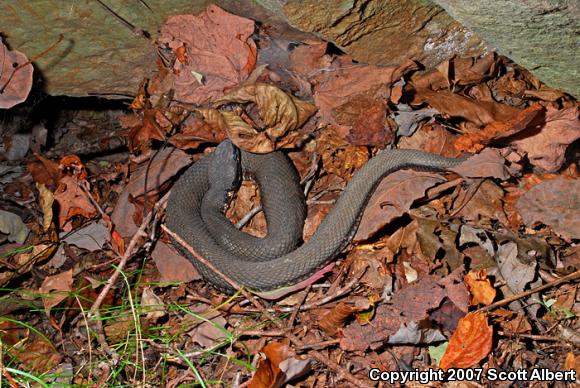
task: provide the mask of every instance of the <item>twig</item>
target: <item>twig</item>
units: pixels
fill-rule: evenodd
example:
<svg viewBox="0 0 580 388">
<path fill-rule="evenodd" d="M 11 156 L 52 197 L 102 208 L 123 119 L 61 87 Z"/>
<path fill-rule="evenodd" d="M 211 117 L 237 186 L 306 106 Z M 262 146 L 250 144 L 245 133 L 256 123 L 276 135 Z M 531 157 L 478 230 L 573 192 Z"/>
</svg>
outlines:
<svg viewBox="0 0 580 388">
<path fill-rule="evenodd" d="M 534 294 L 538 292 L 546 290 L 554 287 L 566 282 L 575 280 L 580 278 L 580 270 L 579 270 L 572 273 L 554 281 L 530 290 L 519 293 L 484 307 L 480 308 L 477 312 L 485 312 L 510 303 L 520 299 Z"/>
<path fill-rule="evenodd" d="M 257 214 L 263 210 L 262 206 L 260 205 L 259 205 L 250 210 L 246 215 L 235 224 L 236 229 L 240 229 L 244 226 Z"/>
<path fill-rule="evenodd" d="M 246 298 L 258 309 L 276 326 L 281 330 L 285 330 L 283 326 L 266 308 L 254 295 L 242 288 L 234 281 L 220 271 L 211 263 L 199 254 L 187 243 L 177 235 L 164 225 L 161 225 L 162 229 L 172 237 L 202 264 L 207 267 L 220 277 L 233 288 L 237 290 Z M 308 353 L 315 359 L 324 364 L 335 372 L 338 377 L 347 381 L 357 387 L 370 387 L 355 377 L 337 363 L 318 351 L 313 350 Z M 305 343 L 292 333 L 287 333 L 286 336 L 296 347 L 301 348 L 305 346 Z"/>
</svg>

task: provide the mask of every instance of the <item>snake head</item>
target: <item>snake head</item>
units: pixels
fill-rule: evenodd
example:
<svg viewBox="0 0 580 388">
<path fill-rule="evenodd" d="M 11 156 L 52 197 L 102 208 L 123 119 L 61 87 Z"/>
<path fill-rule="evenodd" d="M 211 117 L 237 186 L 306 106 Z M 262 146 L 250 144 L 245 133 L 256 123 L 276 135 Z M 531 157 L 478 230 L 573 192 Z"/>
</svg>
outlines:
<svg viewBox="0 0 580 388">
<path fill-rule="evenodd" d="M 208 177 L 210 184 L 212 190 L 223 192 L 225 196 L 224 201 L 226 206 L 232 198 L 233 191 L 239 187 L 242 177 L 240 159 L 240 150 L 228 139 L 218 145 L 213 154 L 213 160 L 208 170 Z"/>
</svg>

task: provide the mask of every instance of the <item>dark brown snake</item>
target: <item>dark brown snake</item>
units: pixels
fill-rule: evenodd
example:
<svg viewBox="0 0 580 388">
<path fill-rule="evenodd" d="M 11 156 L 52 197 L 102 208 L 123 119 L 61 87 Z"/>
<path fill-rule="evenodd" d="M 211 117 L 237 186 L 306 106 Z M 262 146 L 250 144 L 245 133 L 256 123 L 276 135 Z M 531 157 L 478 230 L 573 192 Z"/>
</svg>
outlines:
<svg viewBox="0 0 580 388">
<path fill-rule="evenodd" d="M 463 159 L 453 159 L 414 150 L 399 149 L 383 150 L 365 164 L 353 177 L 330 212 L 319 226 L 315 234 L 301 246 L 295 247 L 301 238 L 306 208 L 296 169 L 282 152 L 260 155 L 238 150 L 229 140 L 220 144 L 214 153 L 206 156 L 189 168 L 173 187 L 167 206 L 167 226 L 184 240 L 198 253 L 235 282 L 255 291 L 270 291 L 295 284 L 306 279 L 332 260 L 344 250 L 356 233 L 362 214 L 370 197 L 383 177 L 392 172 L 409 167 L 425 170 L 443 170 L 458 165 Z M 263 239 L 250 236 L 239 231 L 222 215 L 229 192 L 239 182 L 241 170 L 255 179 L 259 187 L 267 223 L 268 235 Z M 205 278 L 222 291 L 233 292 L 231 286 L 200 262 L 176 241 L 174 245 L 190 260 Z"/>
</svg>

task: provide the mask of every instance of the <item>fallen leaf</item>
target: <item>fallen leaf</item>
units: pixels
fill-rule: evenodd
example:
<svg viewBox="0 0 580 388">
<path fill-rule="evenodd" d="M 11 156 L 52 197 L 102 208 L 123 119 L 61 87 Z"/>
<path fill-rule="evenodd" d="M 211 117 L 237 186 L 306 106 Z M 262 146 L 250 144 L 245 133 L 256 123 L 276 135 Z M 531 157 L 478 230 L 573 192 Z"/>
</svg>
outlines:
<svg viewBox="0 0 580 388">
<path fill-rule="evenodd" d="M 141 301 L 141 305 L 142 311 L 146 313 L 146 319 L 153 322 L 162 317 L 166 315 L 165 307 L 163 302 L 161 298 L 155 294 L 151 287 L 146 287 L 142 290 Z"/>
<path fill-rule="evenodd" d="M 86 181 L 80 181 L 73 176 L 65 175 L 60 179 L 59 186 L 54 195 L 55 200 L 59 206 L 59 227 L 66 231 L 70 231 L 70 225 L 67 221 L 76 216 L 80 216 L 84 218 L 91 218 L 96 215 L 97 211 L 89 198 L 87 193 L 81 187 L 81 185 L 88 184 Z"/>
<path fill-rule="evenodd" d="M 181 15 L 171 16 L 161 28 L 157 42 L 161 48 L 167 46 L 177 53 L 182 53 L 181 58 L 185 58 L 185 63 L 179 60 L 175 61 L 173 70 L 175 98 L 184 102 L 198 104 L 203 104 L 223 95 L 225 90 L 238 85 L 248 77 L 254 68 L 257 60 L 257 48 L 251 37 L 254 32 L 255 25 L 254 21 L 227 12 L 215 5 L 210 5 L 203 12 L 196 16 L 190 15 Z"/>
<path fill-rule="evenodd" d="M 82 248 L 91 251 L 95 251 L 103 249 L 105 244 L 111 241 L 111 236 L 107 227 L 103 221 L 93 221 L 87 225 L 70 233 L 61 233 L 62 242 Z"/>
<path fill-rule="evenodd" d="M 326 54 L 328 47 L 328 43 L 323 41 L 322 42 L 318 42 L 306 44 L 301 44 L 293 49 L 290 54 L 290 70 L 307 78 L 315 77 L 316 73 L 329 66 L 332 61 L 332 57 Z"/>
<path fill-rule="evenodd" d="M 412 136 L 418 127 L 419 123 L 427 119 L 432 119 L 438 112 L 438 110 L 426 108 L 414 110 L 409 106 L 405 104 L 397 104 L 398 111 L 393 112 L 394 120 L 398 125 L 397 136 Z"/>
<path fill-rule="evenodd" d="M 272 85 L 260 83 L 239 86 L 222 97 L 214 101 L 213 106 L 217 108 L 228 103 L 255 103 L 264 128 L 256 128 L 245 121 L 236 112 L 222 112 L 226 125 L 227 134 L 234 144 L 241 148 L 254 153 L 266 153 L 276 150 L 280 139 L 292 131 L 302 126 L 316 111 L 316 107 L 293 96 Z"/>
<path fill-rule="evenodd" d="M 44 306 L 46 315 L 50 318 L 50 310 L 68 297 L 70 292 L 72 291 L 73 277 L 73 271 L 71 268 L 70 270 L 51 276 L 46 277 L 43 281 L 39 289 L 39 293 L 42 295 L 42 299 Z"/>
<path fill-rule="evenodd" d="M 567 147 L 580 137 L 580 132 L 579 107 L 576 105 L 569 108 L 558 110 L 549 106 L 546 112 L 545 123 L 536 129 L 521 132 L 514 136 L 511 144 L 518 150 L 527 154 L 531 164 L 548 172 L 556 172 L 563 164 L 565 160 L 565 154 Z"/>
<path fill-rule="evenodd" d="M 394 295 L 390 304 L 381 304 L 377 307 L 374 319 L 367 325 L 362 325 L 355 321 L 342 330 L 343 336 L 340 343 L 342 349 L 348 351 L 363 351 L 369 348 L 374 349 L 382 346 L 386 341 L 390 341 L 390 336 L 400 333 L 393 340 L 414 338 L 414 343 L 428 343 L 432 341 L 438 342 L 443 339 L 442 335 L 435 325 L 431 325 L 428 319 L 429 312 L 439 307 L 444 299 L 452 294 L 457 294 L 452 299 L 457 300 L 466 299 L 459 304 L 465 304 L 464 308 L 467 309 L 467 297 L 459 297 L 458 294 L 468 295 L 465 285 L 460 281 L 455 281 L 461 278 L 462 269 L 458 269 L 446 278 L 442 279 L 432 275 L 420 277 L 418 281 L 397 291 Z"/>
<path fill-rule="evenodd" d="M 486 315 L 482 313 L 470 313 L 460 320 L 456 330 L 450 340 L 446 351 L 439 365 L 442 369 L 457 368 L 469 368 L 476 365 L 490 353 L 492 347 L 493 335 L 493 328 L 488 325 Z"/>
<path fill-rule="evenodd" d="M 260 359 L 256 372 L 248 384 L 248 388 L 277 388 L 282 386 L 291 380 L 303 375 L 310 370 L 310 360 L 306 359 L 302 360 L 295 357 L 293 352 L 286 343 L 280 342 L 272 342 L 262 348 L 261 352 L 264 354 L 265 358 Z"/>
<path fill-rule="evenodd" d="M 501 156 L 497 150 L 490 148 L 486 148 L 480 153 L 471 157 L 455 167 L 449 169 L 464 177 L 469 178 L 489 178 L 491 177 L 503 180 L 509 179 L 511 176 L 510 170 L 505 166 L 505 159 Z"/>
<path fill-rule="evenodd" d="M 478 270 L 476 271 L 471 271 L 465 276 L 464 281 L 468 286 L 471 296 L 470 305 L 475 306 L 480 304 L 487 305 L 492 303 L 496 295 L 496 290 L 492 286 L 485 270 Z"/>
<path fill-rule="evenodd" d="M 173 248 L 162 241 L 157 241 L 151 255 L 161 276 L 159 280 L 161 282 L 190 282 L 201 278 L 199 274 L 191 262 L 174 250 Z"/>
<path fill-rule="evenodd" d="M 338 115 L 340 106 L 343 111 L 350 104 L 354 104 L 363 94 L 377 101 L 389 97 L 388 89 L 407 72 L 417 68 L 416 62 L 408 61 L 398 66 L 386 67 L 349 63 L 343 59 L 336 59 L 328 70 L 312 78 L 315 85 L 314 101 L 319 110 L 322 122 L 347 127 L 339 133 L 344 137 L 351 131 L 348 123 L 341 122 Z M 366 110 L 361 110 L 359 116 L 366 114 Z M 351 115 L 350 122 L 354 122 Z"/>
<path fill-rule="evenodd" d="M 176 174 L 185 166 L 190 163 L 190 157 L 184 152 L 178 149 L 172 148 L 166 148 L 157 154 L 151 165 L 147 168 L 148 162 L 142 163 L 132 174 L 127 184 L 123 189 L 112 213 L 111 218 L 115 226 L 115 230 L 123 237 L 130 237 L 138 230 L 135 222 L 136 214 L 136 208 L 129 198 L 136 198 L 144 194 L 145 185 L 144 184 L 146 174 L 148 178 L 148 185 L 147 189 L 149 193 L 155 191 Z M 154 205 L 150 202 L 150 206 Z"/>
<path fill-rule="evenodd" d="M 325 314 L 319 318 L 318 325 L 321 329 L 325 331 L 327 335 L 331 336 L 335 336 L 344 325 L 349 318 L 358 310 L 356 307 L 349 305 L 343 302 L 341 302 L 334 307 Z"/>
<path fill-rule="evenodd" d="M 441 125 L 435 123 L 424 125 L 411 136 L 409 137 L 403 137 L 399 140 L 398 145 L 399 148 L 408 149 L 415 149 L 448 157 L 457 157 L 461 154 L 454 146 L 456 135 L 447 130 Z"/>
<path fill-rule="evenodd" d="M 417 88 L 413 98 L 412 105 L 418 105 L 425 102 L 442 114 L 448 117 L 457 118 L 463 118 L 477 128 L 480 128 L 497 121 L 506 121 L 511 119 L 517 115 L 519 110 L 510 106 L 501 104 L 494 102 L 480 101 L 476 101 L 467 97 L 454 93 L 448 90 L 443 90 L 435 91 L 424 88 Z"/>
<path fill-rule="evenodd" d="M 227 138 L 226 131 L 226 124 L 220 112 L 216 109 L 204 108 L 196 111 L 184 121 L 179 132 L 169 138 L 169 143 L 182 150 L 198 148 L 202 144 L 217 144 Z"/>
<path fill-rule="evenodd" d="M 545 118 L 545 108 L 538 103 L 520 112 L 513 118 L 507 121 L 501 122 L 492 122 L 479 131 L 467 133 L 457 138 L 454 146 L 461 151 L 478 152 L 491 142 L 508 137 L 529 128 L 533 128 L 544 122 Z"/>
<path fill-rule="evenodd" d="M 43 213 L 43 228 L 45 231 L 49 229 L 52 224 L 53 216 L 53 211 L 52 207 L 54 202 L 54 195 L 52 191 L 48 190 L 44 184 L 40 183 L 35 183 L 39 193 L 39 203 Z"/>
<path fill-rule="evenodd" d="M 510 290 L 516 294 L 524 291 L 527 287 L 536 277 L 536 268 L 538 264 L 534 259 L 524 263 L 518 256 L 518 246 L 516 242 L 508 241 L 499 246 L 497 251 L 496 258 L 497 265 L 502 277 L 504 278 Z"/>
<path fill-rule="evenodd" d="M 28 227 L 24 223 L 19 216 L 13 213 L 5 211 L 0 209 L 0 232 L 8 235 L 7 238 L 10 241 L 22 244 L 26 239 L 28 237 L 29 231 Z"/>
<path fill-rule="evenodd" d="M 14 50 L 8 50 L 0 38 L 0 109 L 8 109 L 25 101 L 32 87 L 33 79 L 33 67 L 26 56 L 21 52 Z"/>
<path fill-rule="evenodd" d="M 433 173 L 402 170 L 389 175 L 382 180 L 369 201 L 363 213 L 359 227 L 353 241 L 360 241 L 368 239 L 377 232 L 385 225 L 408 212 L 414 201 L 425 196 L 425 193 L 428 189 L 446 180 L 441 176 Z"/>
<path fill-rule="evenodd" d="M 225 339 L 226 333 L 224 333 L 227 322 L 223 316 L 217 314 L 220 313 L 212 313 L 214 314 L 206 318 L 189 332 L 192 342 L 200 345 L 203 350 L 207 350 L 213 348 Z"/>
<path fill-rule="evenodd" d="M 516 207 L 523 220 L 529 227 L 533 227 L 538 221 L 551 227 L 557 233 L 568 241 L 580 238 L 580 213 L 578 210 L 580 207 L 580 181 L 576 179 L 566 179 L 561 177 L 556 179 L 541 182 L 533 187 L 522 195 L 516 203 Z"/>
</svg>

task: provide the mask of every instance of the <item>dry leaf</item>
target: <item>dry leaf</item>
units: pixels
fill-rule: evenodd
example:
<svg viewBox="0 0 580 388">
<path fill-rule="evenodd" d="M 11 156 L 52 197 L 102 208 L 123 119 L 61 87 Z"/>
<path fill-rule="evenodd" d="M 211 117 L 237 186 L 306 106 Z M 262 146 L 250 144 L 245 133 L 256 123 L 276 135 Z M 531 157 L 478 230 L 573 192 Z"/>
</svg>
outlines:
<svg viewBox="0 0 580 388">
<path fill-rule="evenodd" d="M 25 101 L 31 89 L 33 81 L 33 66 L 29 62 L 27 57 L 21 52 L 14 50 L 10 50 L 5 46 L 0 37 L 0 109 L 8 109 L 16 105 Z"/>
<path fill-rule="evenodd" d="M 547 108 L 545 119 L 545 123 L 538 129 L 530 130 L 521 132 L 515 135 L 511 143 L 517 150 L 527 153 L 530 163 L 537 167 L 549 172 L 556 172 L 563 164 L 565 160 L 565 154 L 567 147 L 580 137 L 580 131 L 579 108 L 577 104 L 575 106 L 561 110 L 550 107 Z"/>
<path fill-rule="evenodd" d="M 510 136 L 529 128 L 533 128 L 542 123 L 545 119 L 545 108 L 538 103 L 518 113 L 516 117 L 504 122 L 492 122 L 479 131 L 464 134 L 456 139 L 455 146 L 459 151 L 478 152 L 491 142 Z"/>
<path fill-rule="evenodd" d="M 501 156 L 497 150 L 490 148 L 486 148 L 480 153 L 471 157 L 463 162 L 459 165 L 449 169 L 466 178 L 487 178 L 491 177 L 503 180 L 509 179 L 511 176 L 510 170 L 505 165 L 505 159 Z"/>
<path fill-rule="evenodd" d="M 227 12 L 215 5 L 209 5 L 206 10 L 196 16 L 190 15 L 178 15 L 169 17 L 165 24 L 161 27 L 160 34 L 157 40 L 160 47 L 168 46 L 179 56 L 174 65 L 172 76 L 174 80 L 173 88 L 176 99 L 188 103 L 203 104 L 223 95 L 225 90 L 236 86 L 246 79 L 255 67 L 257 56 L 257 48 L 251 37 L 254 32 L 255 25 L 253 21 Z"/>
<path fill-rule="evenodd" d="M 576 179 L 566 179 L 562 177 L 554 180 L 550 180 L 542 182 L 534 186 L 520 197 L 516 204 L 517 209 L 525 223 L 530 227 L 534 226 L 536 222 L 540 222 L 551 227 L 557 233 L 568 240 L 580 238 L 580 199 L 580 181 Z"/>
<path fill-rule="evenodd" d="M 457 368 L 469 368 L 476 365 L 490 353 L 492 347 L 493 335 L 493 331 L 492 327 L 488 325 L 486 315 L 482 313 L 470 313 L 463 317 L 460 321 L 450 341 L 446 351 L 439 365 L 442 369 Z"/>
<path fill-rule="evenodd" d="M 29 229 L 18 215 L 0 209 L 0 232 L 8 235 L 7 238 L 9 241 L 16 242 L 22 244 L 26 239 L 29 233 Z"/>
<path fill-rule="evenodd" d="M 304 374 L 309 371 L 310 360 L 306 359 L 304 360 L 296 358 L 291 350 L 286 343 L 280 342 L 274 342 L 267 345 L 261 350 L 266 358 L 260 360 L 258 367 L 256 372 L 248 384 L 248 388 L 277 388 L 282 386 L 287 382 Z"/>
<path fill-rule="evenodd" d="M 177 252 L 171 247 L 162 241 L 158 241 L 155 246 L 151 254 L 152 257 L 161 276 L 160 276 L 159 282 L 190 282 L 201 278 L 199 274 L 191 262 Z"/>
<path fill-rule="evenodd" d="M 70 230 L 70 224 L 66 224 L 70 219 L 76 216 L 80 216 L 86 218 L 92 218 L 97 212 L 86 192 L 81 187 L 82 184 L 87 184 L 86 181 L 79 181 L 76 177 L 65 175 L 60 179 L 59 186 L 54 195 L 54 199 L 59 205 L 59 227 L 64 229 L 66 231 Z"/>
<path fill-rule="evenodd" d="M 468 286 L 471 296 L 470 305 L 474 306 L 480 304 L 488 305 L 492 303 L 496 295 L 496 290 L 492 286 L 485 270 L 479 270 L 477 271 L 471 271 L 465 276 L 464 281 Z"/>
<path fill-rule="evenodd" d="M 73 271 L 71 268 L 70 270 L 51 276 L 46 277 L 39 289 L 39 293 L 41 294 L 45 310 L 47 316 L 50 317 L 50 310 L 68 297 L 69 293 L 72 291 L 73 277 Z"/>
<path fill-rule="evenodd" d="M 240 86 L 222 97 L 214 101 L 213 106 L 217 107 L 229 103 L 246 103 L 251 102 L 255 103 L 264 127 L 258 130 L 249 124 L 236 112 L 222 112 L 226 125 L 226 132 L 235 145 L 250 152 L 261 153 L 271 152 L 278 148 L 277 143 L 290 132 L 300 127 L 316 112 L 316 107 L 306 102 L 302 101 L 274 86 L 260 83 Z"/>
<path fill-rule="evenodd" d="M 353 241 L 361 241 L 369 238 L 377 232 L 385 225 L 409 211 L 411 206 L 415 200 L 423 197 L 428 189 L 446 180 L 441 176 L 433 173 L 402 170 L 389 175 L 380 183 L 365 209 L 357 232 Z"/>
<path fill-rule="evenodd" d="M 39 203 L 43 213 L 43 228 L 45 231 L 49 229 L 52 224 L 53 215 L 53 211 L 52 207 L 54 200 L 54 195 L 51 191 L 47 189 L 45 185 L 41 183 L 36 183 L 36 186 L 39 192 Z"/>
<path fill-rule="evenodd" d="M 327 335 L 331 336 L 335 336 L 344 326 L 346 322 L 358 309 L 345 303 L 341 302 L 325 314 L 319 318 L 318 326 L 325 331 Z"/>
</svg>

